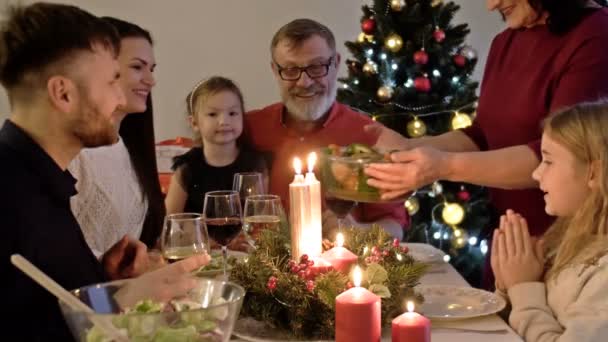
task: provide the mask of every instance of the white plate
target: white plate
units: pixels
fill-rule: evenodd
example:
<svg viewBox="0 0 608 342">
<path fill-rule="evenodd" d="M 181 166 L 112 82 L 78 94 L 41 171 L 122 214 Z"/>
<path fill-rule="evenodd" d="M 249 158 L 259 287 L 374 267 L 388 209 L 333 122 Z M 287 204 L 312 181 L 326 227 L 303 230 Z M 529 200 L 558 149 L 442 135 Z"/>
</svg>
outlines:
<svg viewBox="0 0 608 342">
<path fill-rule="evenodd" d="M 239 338 L 251 342 L 278 342 L 282 341 L 297 342 L 330 342 L 332 341 L 316 340 L 297 340 L 287 331 L 282 331 L 264 322 L 257 321 L 248 317 L 242 317 L 237 320 L 232 333 Z"/>
<path fill-rule="evenodd" d="M 444 259 L 445 254 L 444 252 L 429 244 L 421 243 L 401 243 L 402 246 L 407 246 L 409 249 L 409 254 L 416 260 L 424 263 L 441 264 L 445 263 L 443 257 Z"/>
<path fill-rule="evenodd" d="M 490 292 L 470 287 L 439 285 L 420 285 L 415 288 L 424 298 L 424 302 L 419 311 L 427 317 L 433 320 L 456 320 L 484 316 L 496 313 L 502 310 L 506 305 L 505 300 L 498 295 Z"/>
</svg>

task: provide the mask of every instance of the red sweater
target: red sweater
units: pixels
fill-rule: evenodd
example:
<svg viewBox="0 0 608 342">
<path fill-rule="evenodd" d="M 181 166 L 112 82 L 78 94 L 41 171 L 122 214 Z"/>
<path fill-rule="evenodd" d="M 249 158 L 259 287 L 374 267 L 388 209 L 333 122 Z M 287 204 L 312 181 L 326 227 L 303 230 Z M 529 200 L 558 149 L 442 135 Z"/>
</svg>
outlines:
<svg viewBox="0 0 608 342">
<path fill-rule="evenodd" d="M 258 110 L 251 111 L 245 115 L 245 130 L 248 136 L 248 140 L 254 149 L 263 152 L 271 152 L 273 161 L 270 170 L 270 193 L 280 196 L 286 209 L 289 210 L 289 184 L 293 181 L 294 174 L 292 163 L 295 156 L 299 157 L 302 161 L 306 161 L 307 154 L 312 151 L 331 144 L 346 145 L 353 143 L 363 143 L 371 146 L 375 144 L 378 137 L 365 132 L 362 127 L 373 122 L 370 118 L 342 104 L 335 102 L 326 121 L 318 130 L 309 133 L 303 134 L 287 127 L 283 122 L 284 105 L 280 102 Z M 402 226 L 406 226 L 408 219 L 403 203 L 389 204 L 367 204 L 359 204 L 353 211 L 353 215 L 362 222 L 371 222 L 384 217 L 390 217 L 398 221 Z"/>
<path fill-rule="evenodd" d="M 541 122 L 552 111 L 584 101 L 595 100 L 608 94 L 608 10 L 602 8 L 589 15 L 565 35 L 559 36 L 550 33 L 545 24 L 528 29 L 514 30 L 508 29 L 496 36 L 492 43 L 484 72 L 476 118 L 473 125 L 463 131 L 483 150 L 491 150 L 520 145 L 527 145 L 540 157 Z M 545 232 L 553 219 L 545 213 L 542 191 L 535 188 L 522 190 L 490 189 L 493 203 L 501 214 L 509 208 L 521 213 L 528 221 L 532 234 L 539 235 Z"/>
</svg>

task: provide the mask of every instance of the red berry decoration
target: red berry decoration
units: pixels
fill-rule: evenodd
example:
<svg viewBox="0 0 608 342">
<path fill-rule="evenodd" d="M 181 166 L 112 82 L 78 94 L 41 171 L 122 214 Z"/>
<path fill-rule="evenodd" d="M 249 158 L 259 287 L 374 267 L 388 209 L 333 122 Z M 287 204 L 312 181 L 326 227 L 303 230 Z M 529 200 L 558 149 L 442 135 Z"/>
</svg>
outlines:
<svg viewBox="0 0 608 342">
<path fill-rule="evenodd" d="M 374 33 L 376 27 L 376 23 L 375 19 L 371 18 L 370 18 L 363 20 L 361 24 L 361 28 L 364 33 L 368 35 L 370 35 Z"/>
<path fill-rule="evenodd" d="M 305 264 L 307 263 L 309 258 L 307 254 L 303 254 L 300 258 L 300 263 L 304 263 Z"/>
<path fill-rule="evenodd" d="M 388 257 L 389 255 L 389 251 L 387 250 L 383 250 L 382 252 L 382 256 L 384 257 Z"/>
<path fill-rule="evenodd" d="M 298 272 L 298 276 L 302 279 L 304 279 L 306 276 L 306 272 L 305 270 L 301 270 Z"/>
<path fill-rule="evenodd" d="M 422 76 L 418 77 L 414 80 L 414 85 L 415 89 L 421 92 L 429 92 L 431 89 L 431 84 L 430 80 L 426 77 Z"/>
<path fill-rule="evenodd" d="M 407 246 L 403 246 L 402 245 L 401 250 L 403 253 L 408 253 L 409 251 L 409 247 Z"/>
<path fill-rule="evenodd" d="M 290 269 L 291 272 L 294 273 L 298 273 L 300 271 L 300 267 L 297 265 L 293 265 Z"/>
<path fill-rule="evenodd" d="M 266 285 L 269 291 L 270 290 L 271 292 L 275 290 L 277 286 L 277 279 L 275 276 L 271 276 L 268 280 L 267 285 Z"/>
<path fill-rule="evenodd" d="M 348 281 L 346 285 L 347 289 L 349 289 L 353 287 L 354 286 L 352 282 L 350 281 Z"/>
<path fill-rule="evenodd" d="M 311 267 L 314 266 L 314 260 L 308 260 L 307 263 L 307 267 Z"/>
<path fill-rule="evenodd" d="M 462 55 L 458 54 L 453 57 L 454 64 L 460 67 L 464 67 L 466 63 L 466 58 Z"/>
<path fill-rule="evenodd" d="M 424 50 L 425 49 L 423 49 L 414 53 L 414 59 L 415 63 L 422 65 L 424 65 L 428 63 L 429 56 L 428 55 Z"/>
<path fill-rule="evenodd" d="M 458 192 L 457 195 L 458 198 L 463 201 L 467 201 L 469 200 L 471 196 L 469 192 L 465 190 L 462 190 Z"/>
<path fill-rule="evenodd" d="M 306 287 L 309 292 L 313 292 L 313 291 L 315 287 L 314 281 L 313 280 L 309 280 L 307 281 L 306 282 Z"/>
<path fill-rule="evenodd" d="M 444 31 L 438 28 L 437 27 L 433 33 L 433 37 L 437 43 L 441 43 L 445 38 L 446 36 Z"/>
<path fill-rule="evenodd" d="M 393 247 L 399 247 L 400 243 L 399 239 L 395 238 L 392 243 Z"/>
</svg>

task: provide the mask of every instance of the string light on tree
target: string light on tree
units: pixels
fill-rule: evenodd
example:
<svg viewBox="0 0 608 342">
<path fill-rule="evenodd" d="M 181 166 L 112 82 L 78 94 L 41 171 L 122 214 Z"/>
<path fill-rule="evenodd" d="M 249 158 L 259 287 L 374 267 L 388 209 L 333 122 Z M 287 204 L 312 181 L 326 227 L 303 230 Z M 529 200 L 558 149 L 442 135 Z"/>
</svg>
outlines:
<svg viewBox="0 0 608 342">
<path fill-rule="evenodd" d="M 437 181 L 433 183 L 431 187 L 432 191 L 432 192 L 435 196 L 440 195 L 443 193 L 443 188 L 442 184 L 438 181 Z"/>
<path fill-rule="evenodd" d="M 427 130 L 425 123 L 419 119 L 415 115 L 414 119 L 407 124 L 407 132 L 410 137 L 414 138 L 421 137 L 425 135 Z"/>
<path fill-rule="evenodd" d="M 451 123 L 454 130 L 468 127 L 472 125 L 472 121 L 470 117 L 467 114 L 456 111 L 453 118 Z"/>
<path fill-rule="evenodd" d="M 404 205 L 407 210 L 409 215 L 412 216 L 416 214 L 419 210 L 420 206 L 418 198 L 415 196 L 411 196 L 406 200 Z"/>
<path fill-rule="evenodd" d="M 402 11 L 405 6 L 406 8 L 406 4 L 405 0 L 391 0 L 390 2 L 390 6 L 392 10 L 397 12 Z"/>
<path fill-rule="evenodd" d="M 369 75 L 376 74 L 378 71 L 378 65 L 373 61 L 369 60 L 364 64 L 362 69 L 364 73 L 368 74 Z"/>
<path fill-rule="evenodd" d="M 395 53 L 399 51 L 403 46 L 403 41 L 401 37 L 397 34 L 395 33 L 391 33 L 386 39 L 384 44 L 387 49 Z"/>
<path fill-rule="evenodd" d="M 442 212 L 442 218 L 447 224 L 454 225 L 458 225 L 463 221 L 465 213 L 463 208 L 460 204 L 456 203 L 449 203 L 445 202 Z"/>
<path fill-rule="evenodd" d="M 377 92 L 377 96 L 380 101 L 385 102 L 389 101 L 392 97 L 395 90 L 391 87 L 386 85 L 380 87 Z"/>
</svg>

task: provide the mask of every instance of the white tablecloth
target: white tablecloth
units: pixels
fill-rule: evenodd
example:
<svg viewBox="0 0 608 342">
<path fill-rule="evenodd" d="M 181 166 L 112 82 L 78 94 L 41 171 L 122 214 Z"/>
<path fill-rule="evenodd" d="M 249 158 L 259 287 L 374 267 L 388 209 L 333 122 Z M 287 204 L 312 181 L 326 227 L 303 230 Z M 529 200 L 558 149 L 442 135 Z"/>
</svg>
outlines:
<svg viewBox="0 0 608 342">
<path fill-rule="evenodd" d="M 467 332 L 448 330 L 440 328 L 441 322 L 436 324 L 437 328 L 432 330 L 431 335 L 432 342 L 484 342 L 488 341 L 497 342 L 519 342 L 523 341 L 497 314 L 484 317 L 450 322 L 448 326 L 469 329 L 481 329 L 485 330 L 494 329 L 506 329 L 507 333 L 493 333 Z M 429 273 L 424 276 L 421 280 L 421 284 L 437 285 L 470 286 L 458 272 L 450 264 L 445 264 L 438 266 L 434 266 Z M 382 342 L 391 342 L 390 331 L 383 337 Z M 232 341 L 244 342 L 245 341 L 237 338 Z"/>
</svg>

